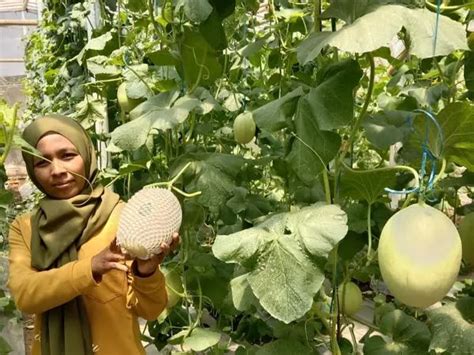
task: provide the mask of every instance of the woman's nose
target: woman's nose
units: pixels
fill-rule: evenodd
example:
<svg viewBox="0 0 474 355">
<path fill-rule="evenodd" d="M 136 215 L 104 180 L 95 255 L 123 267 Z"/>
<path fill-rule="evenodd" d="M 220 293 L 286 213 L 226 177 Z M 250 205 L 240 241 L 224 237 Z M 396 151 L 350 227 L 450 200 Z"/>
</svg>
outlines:
<svg viewBox="0 0 474 355">
<path fill-rule="evenodd" d="M 59 175 L 67 172 L 67 171 L 61 162 L 59 162 L 55 160 L 53 160 L 51 166 L 51 174 L 54 175 Z"/>
</svg>

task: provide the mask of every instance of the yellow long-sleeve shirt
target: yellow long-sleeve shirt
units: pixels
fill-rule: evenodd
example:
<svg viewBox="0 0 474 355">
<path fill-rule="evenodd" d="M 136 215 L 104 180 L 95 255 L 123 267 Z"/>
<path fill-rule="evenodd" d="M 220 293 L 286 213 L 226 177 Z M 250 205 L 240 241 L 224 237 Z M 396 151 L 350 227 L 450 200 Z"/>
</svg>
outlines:
<svg viewBox="0 0 474 355">
<path fill-rule="evenodd" d="M 92 275 L 91 258 L 108 246 L 116 235 L 119 214 L 123 204 L 120 204 L 113 212 L 104 228 L 80 248 L 77 260 L 60 267 L 45 271 L 39 271 L 31 267 L 31 232 L 30 215 L 26 214 L 16 218 L 10 227 L 9 240 L 10 253 L 9 258 L 10 265 L 8 286 L 18 308 L 25 313 L 36 315 L 35 324 L 35 338 L 32 351 L 32 355 L 40 355 L 41 313 L 63 304 L 78 296 L 83 298 L 91 330 L 94 353 L 101 355 L 126 355 L 145 354 L 141 341 L 137 316 L 150 320 L 155 319 L 166 306 L 167 300 L 164 277 L 159 269 L 151 276 L 143 278 L 117 270 L 113 270 L 104 275 L 100 283 L 96 283 Z"/>
</svg>

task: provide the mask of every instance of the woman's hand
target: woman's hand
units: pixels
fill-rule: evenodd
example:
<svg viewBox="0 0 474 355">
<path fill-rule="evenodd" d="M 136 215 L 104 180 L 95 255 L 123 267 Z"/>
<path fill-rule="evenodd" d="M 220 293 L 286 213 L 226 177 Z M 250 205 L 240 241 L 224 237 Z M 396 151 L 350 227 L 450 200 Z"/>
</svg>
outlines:
<svg viewBox="0 0 474 355">
<path fill-rule="evenodd" d="M 120 248 L 116 244 L 115 238 L 110 245 L 97 254 L 92 258 L 92 272 L 94 279 L 98 282 L 102 281 L 102 276 L 110 271 L 114 269 L 124 271 L 128 271 L 128 267 L 122 262 L 127 258 L 121 252 Z"/>
<path fill-rule="evenodd" d="M 179 233 L 175 232 L 172 237 L 172 240 L 170 244 L 162 243 L 160 247 L 161 247 L 161 252 L 155 255 L 147 260 L 138 259 L 138 258 L 135 259 L 137 276 L 146 277 L 151 275 L 155 272 L 157 268 L 163 261 L 166 256 L 177 248 L 180 242 Z"/>
</svg>

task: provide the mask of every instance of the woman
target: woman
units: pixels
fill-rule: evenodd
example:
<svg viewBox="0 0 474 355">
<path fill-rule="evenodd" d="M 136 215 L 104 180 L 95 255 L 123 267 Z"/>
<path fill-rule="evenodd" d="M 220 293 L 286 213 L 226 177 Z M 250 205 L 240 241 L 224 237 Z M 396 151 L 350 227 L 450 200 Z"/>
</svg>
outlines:
<svg viewBox="0 0 474 355">
<path fill-rule="evenodd" d="M 34 212 L 16 218 L 11 226 L 9 238 L 10 252 L 10 271 L 8 285 L 19 309 L 26 313 L 35 314 L 35 339 L 33 345 L 33 354 L 52 355 L 81 355 L 85 354 L 124 355 L 143 354 L 137 317 L 151 320 L 156 318 L 166 306 L 167 298 L 163 276 L 158 267 L 166 254 L 178 244 L 178 234 L 174 236 L 171 245 L 162 245 L 163 252 L 148 260 L 127 260 L 114 243 L 120 210 L 123 205 L 118 195 L 97 183 L 96 155 L 91 140 L 80 124 L 68 118 L 57 115 L 49 115 L 36 120 L 25 129 L 22 137 L 41 153 L 41 157 L 23 154 L 29 176 L 33 182 L 45 195 Z"/>
</svg>

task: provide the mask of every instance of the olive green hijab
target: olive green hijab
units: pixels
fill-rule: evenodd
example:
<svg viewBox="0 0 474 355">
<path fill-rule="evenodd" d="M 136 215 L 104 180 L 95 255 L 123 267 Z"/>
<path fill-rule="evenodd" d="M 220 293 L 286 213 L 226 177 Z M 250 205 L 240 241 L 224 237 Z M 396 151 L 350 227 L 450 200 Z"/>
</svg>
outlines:
<svg viewBox="0 0 474 355">
<path fill-rule="evenodd" d="M 86 177 L 90 184 L 86 182 L 83 190 L 76 196 L 66 199 L 56 199 L 47 195 L 40 201 L 31 218 L 32 231 L 31 244 L 31 263 L 34 268 L 41 271 L 60 267 L 70 262 L 77 260 L 79 248 L 104 226 L 119 200 L 119 196 L 110 190 L 96 183 L 97 171 L 95 150 L 89 136 L 78 122 L 61 115 L 48 115 L 34 121 L 23 131 L 23 138 L 31 145 L 35 147 L 40 139 L 48 133 L 56 133 L 62 135 L 73 143 L 84 161 Z M 42 355 L 79 355 L 92 354 L 92 345 L 90 331 L 85 309 L 81 297 L 76 297 L 67 303 L 49 310 L 42 314 L 41 347 Z M 34 172 L 33 156 L 27 153 L 23 153 L 28 175 L 34 183 L 41 191 L 46 192 L 36 179 Z"/>
</svg>

